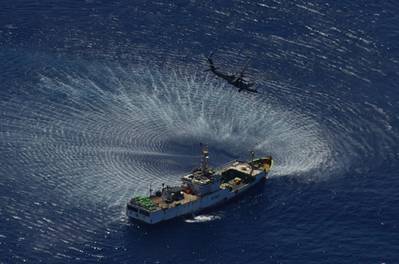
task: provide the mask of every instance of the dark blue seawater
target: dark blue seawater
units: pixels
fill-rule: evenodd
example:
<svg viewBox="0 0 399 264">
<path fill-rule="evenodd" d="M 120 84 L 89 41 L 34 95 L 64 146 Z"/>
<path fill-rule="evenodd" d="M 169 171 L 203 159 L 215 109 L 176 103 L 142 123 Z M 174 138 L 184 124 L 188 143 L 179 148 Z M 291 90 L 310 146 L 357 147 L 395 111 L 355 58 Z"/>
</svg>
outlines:
<svg viewBox="0 0 399 264">
<path fill-rule="evenodd" d="M 1 0 L 0 9 L 0 263 L 399 263 L 399 15 L 399 4 L 395 1 L 303 1 L 234 1 L 126 1 L 87 0 L 83 1 Z M 212 164 L 217 165 L 235 158 L 247 158 L 249 150 L 254 149 L 258 155 L 271 154 L 276 161 L 268 183 L 258 187 L 240 199 L 190 219 L 178 219 L 154 227 L 128 222 L 123 209 L 130 196 L 147 194 L 149 185 L 160 186 L 163 182 L 178 183 L 179 178 L 198 164 L 199 142 L 209 143 Z M 215 51 L 214 62 L 227 71 L 234 72 L 251 57 L 249 71 L 262 95 L 239 93 L 207 72 L 204 59 L 211 51 Z"/>
</svg>

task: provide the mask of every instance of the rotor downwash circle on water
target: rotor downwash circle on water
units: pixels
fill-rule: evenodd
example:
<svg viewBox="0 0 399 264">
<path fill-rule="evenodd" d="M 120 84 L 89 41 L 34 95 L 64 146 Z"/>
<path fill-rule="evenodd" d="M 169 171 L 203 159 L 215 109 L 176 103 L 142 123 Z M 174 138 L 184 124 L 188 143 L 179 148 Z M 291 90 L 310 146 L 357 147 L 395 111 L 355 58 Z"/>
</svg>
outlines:
<svg viewBox="0 0 399 264">
<path fill-rule="evenodd" d="M 320 179 L 336 173 L 350 166 L 351 156 L 339 156 L 357 143 L 352 139 L 342 142 L 339 138 L 345 131 L 338 131 L 334 137 L 328 127 L 315 121 L 307 112 L 307 106 L 294 109 L 285 105 L 265 89 L 263 95 L 240 93 L 221 82 L 216 81 L 209 75 L 201 74 L 189 67 L 185 69 L 95 64 L 97 65 L 81 65 L 76 69 L 52 70 L 40 74 L 37 86 L 23 92 L 23 96 L 8 96 L 3 101 L 1 139 L 8 144 L 2 149 L 10 154 L 10 168 L 18 168 L 22 164 L 30 164 L 22 174 L 31 175 L 69 196 L 102 198 L 107 203 L 121 201 L 132 193 L 143 194 L 150 183 L 174 182 L 191 167 L 197 165 L 198 143 L 207 143 L 211 148 L 211 155 L 215 165 L 229 158 L 247 158 L 249 150 L 255 150 L 258 155 L 272 155 L 275 162 L 270 176 L 293 175 L 304 175 L 308 179 Z M 269 89 L 278 89 L 272 84 Z M 218 158 L 221 154 L 225 159 Z"/>
</svg>

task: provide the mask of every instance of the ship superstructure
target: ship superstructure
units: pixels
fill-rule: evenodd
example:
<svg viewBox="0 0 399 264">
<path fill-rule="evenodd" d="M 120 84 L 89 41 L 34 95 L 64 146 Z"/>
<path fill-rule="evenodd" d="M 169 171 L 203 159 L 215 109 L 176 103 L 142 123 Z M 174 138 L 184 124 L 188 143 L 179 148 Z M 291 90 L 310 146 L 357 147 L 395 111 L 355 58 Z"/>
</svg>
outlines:
<svg viewBox="0 0 399 264">
<path fill-rule="evenodd" d="M 129 218 L 141 221 L 149 224 L 153 224 L 181 216 L 195 213 L 210 207 L 225 202 L 249 189 L 266 177 L 272 165 L 272 158 L 269 156 L 255 159 L 252 152 L 252 158 L 248 161 L 242 161 L 234 160 L 218 168 L 214 169 L 208 167 L 208 148 L 204 146 L 202 152 L 202 160 L 200 168 L 196 169 L 191 173 L 182 177 L 180 186 L 162 186 L 161 190 L 155 192 L 147 197 L 135 197 L 130 200 L 127 205 L 127 214 Z"/>
</svg>

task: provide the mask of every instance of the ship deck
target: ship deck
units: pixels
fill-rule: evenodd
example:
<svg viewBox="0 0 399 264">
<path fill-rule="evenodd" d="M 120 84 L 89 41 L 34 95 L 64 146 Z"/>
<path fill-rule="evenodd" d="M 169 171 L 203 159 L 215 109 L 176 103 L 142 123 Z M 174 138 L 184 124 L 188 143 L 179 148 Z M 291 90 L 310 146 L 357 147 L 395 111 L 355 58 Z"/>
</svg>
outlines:
<svg viewBox="0 0 399 264">
<path fill-rule="evenodd" d="M 175 201 L 170 203 L 166 203 L 166 202 L 162 200 L 162 197 L 154 196 L 150 197 L 154 204 L 158 206 L 159 208 L 164 209 L 171 208 L 175 207 L 179 205 L 186 204 L 193 201 L 197 200 L 199 197 L 195 195 L 191 194 L 183 193 L 184 197 L 184 198 L 178 201 Z"/>
<path fill-rule="evenodd" d="M 234 169 L 240 172 L 247 174 L 251 176 L 255 176 L 262 172 L 261 170 L 257 169 L 253 169 L 251 173 L 251 168 L 249 164 L 245 163 L 239 163 L 237 164 L 232 164 L 231 166 L 227 167 L 227 171 L 229 169 Z"/>
<path fill-rule="evenodd" d="M 184 198 L 180 200 L 169 203 L 165 202 L 161 197 L 155 196 L 151 196 L 150 198 L 154 204 L 158 207 L 162 209 L 172 208 L 177 206 L 186 204 L 200 199 L 199 195 L 189 194 L 184 192 L 183 194 Z M 219 173 L 222 171 L 235 170 L 250 176 L 254 177 L 263 171 L 259 169 L 252 169 L 248 163 L 237 161 L 234 162 L 230 163 L 223 166 Z M 242 182 L 238 184 L 234 183 L 234 178 L 233 180 L 226 182 L 232 187 L 232 191 L 243 188 L 245 186 L 249 184 Z"/>
</svg>

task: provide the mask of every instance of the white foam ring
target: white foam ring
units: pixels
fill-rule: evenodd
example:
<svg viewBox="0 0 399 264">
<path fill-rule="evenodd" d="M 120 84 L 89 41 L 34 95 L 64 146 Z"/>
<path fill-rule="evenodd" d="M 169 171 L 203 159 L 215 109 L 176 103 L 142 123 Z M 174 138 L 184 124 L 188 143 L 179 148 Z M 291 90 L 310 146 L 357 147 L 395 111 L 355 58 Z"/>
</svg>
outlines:
<svg viewBox="0 0 399 264">
<path fill-rule="evenodd" d="M 133 67 L 132 68 L 92 66 L 85 75 L 75 72 L 57 72 L 55 76 L 42 74 L 39 87 L 21 97 L 8 98 L 3 108 L 2 140 L 7 143 L 10 152 L 17 147 L 24 149 L 17 156 L 13 165 L 23 164 L 29 169 L 26 173 L 38 179 L 46 179 L 46 183 L 69 197 L 87 198 L 108 203 L 133 194 L 146 192 L 150 183 L 177 182 L 182 172 L 175 165 L 184 161 L 186 153 L 176 153 L 169 142 L 209 142 L 234 156 L 245 155 L 252 148 L 259 154 L 272 154 L 275 159 L 274 176 L 298 174 L 321 168 L 330 155 L 330 144 L 323 137 L 318 124 L 306 115 L 286 110 L 270 97 L 239 94 L 233 89 L 206 77 L 198 76 L 195 72 L 167 71 Z M 189 162 L 195 162 L 195 157 Z"/>
</svg>

